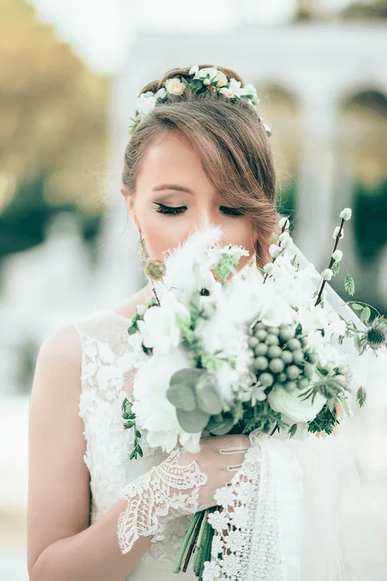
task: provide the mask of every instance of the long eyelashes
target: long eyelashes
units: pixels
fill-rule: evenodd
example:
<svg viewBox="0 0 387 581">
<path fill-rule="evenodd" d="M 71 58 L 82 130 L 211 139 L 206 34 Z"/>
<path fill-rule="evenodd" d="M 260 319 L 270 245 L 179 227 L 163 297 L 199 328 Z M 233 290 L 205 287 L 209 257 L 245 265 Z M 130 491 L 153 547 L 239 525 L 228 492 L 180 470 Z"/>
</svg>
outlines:
<svg viewBox="0 0 387 581">
<path fill-rule="evenodd" d="M 156 202 L 154 202 L 157 207 L 156 212 L 163 214 L 176 215 L 184 213 L 187 209 L 186 205 L 177 207 L 169 206 Z M 225 206 L 220 206 L 220 209 L 224 214 L 234 216 L 239 216 L 243 215 L 243 211 L 238 209 Z"/>
<path fill-rule="evenodd" d="M 186 206 L 175 207 L 167 206 L 163 204 L 155 202 L 157 208 L 156 210 L 158 213 L 165 214 L 175 215 L 183 213 L 187 208 Z"/>
</svg>

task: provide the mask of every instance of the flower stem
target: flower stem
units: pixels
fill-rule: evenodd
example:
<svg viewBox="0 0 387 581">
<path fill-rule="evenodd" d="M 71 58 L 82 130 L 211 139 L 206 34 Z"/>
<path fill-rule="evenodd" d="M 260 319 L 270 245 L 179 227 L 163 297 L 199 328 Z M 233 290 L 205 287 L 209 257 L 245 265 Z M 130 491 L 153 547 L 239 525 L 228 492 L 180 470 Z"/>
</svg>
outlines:
<svg viewBox="0 0 387 581">
<path fill-rule="evenodd" d="M 198 535 L 201 527 L 201 523 L 203 519 L 205 512 L 206 511 L 201 511 L 199 514 L 199 518 L 198 518 L 196 526 L 192 535 L 191 542 L 188 548 L 187 554 L 182 568 L 182 571 L 186 573 L 188 566 L 196 541 Z"/>
<path fill-rule="evenodd" d="M 185 534 L 174 569 L 174 573 L 178 573 L 181 571 L 181 567 L 185 552 L 191 537 L 193 531 L 201 515 L 201 511 L 197 511 L 193 516 L 190 522 L 190 524 Z"/>
<path fill-rule="evenodd" d="M 200 567 L 201 558 L 203 551 L 203 545 L 202 541 L 204 538 L 204 532 L 206 528 L 207 522 L 207 517 L 209 512 L 206 508 L 204 516 L 202 520 L 201 525 L 195 546 L 194 550 L 195 556 L 192 566 L 189 567 L 194 571 L 196 576 L 198 576 L 198 570 Z"/>
</svg>

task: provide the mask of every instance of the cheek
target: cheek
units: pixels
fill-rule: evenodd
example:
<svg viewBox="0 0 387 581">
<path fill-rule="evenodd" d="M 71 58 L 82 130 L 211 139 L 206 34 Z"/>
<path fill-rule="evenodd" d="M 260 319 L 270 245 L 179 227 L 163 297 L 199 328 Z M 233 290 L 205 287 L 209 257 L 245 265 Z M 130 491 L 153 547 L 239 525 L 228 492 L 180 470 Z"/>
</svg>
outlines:
<svg viewBox="0 0 387 581">
<path fill-rule="evenodd" d="M 221 241 L 222 245 L 232 244 L 233 245 L 243 246 L 250 254 L 246 257 L 242 257 L 239 266 L 242 267 L 248 262 L 255 253 L 255 248 L 256 236 L 254 233 L 254 229 L 249 219 L 242 218 L 244 219 L 236 219 L 232 221 L 228 221 L 227 226 L 224 224 L 224 235 Z"/>
<path fill-rule="evenodd" d="M 186 224 L 182 221 L 174 219 L 174 217 L 165 217 L 155 213 L 155 215 L 148 215 L 144 221 L 142 231 L 151 258 L 164 259 L 164 253 L 176 247 L 180 243 L 184 241 L 188 235 Z"/>
</svg>

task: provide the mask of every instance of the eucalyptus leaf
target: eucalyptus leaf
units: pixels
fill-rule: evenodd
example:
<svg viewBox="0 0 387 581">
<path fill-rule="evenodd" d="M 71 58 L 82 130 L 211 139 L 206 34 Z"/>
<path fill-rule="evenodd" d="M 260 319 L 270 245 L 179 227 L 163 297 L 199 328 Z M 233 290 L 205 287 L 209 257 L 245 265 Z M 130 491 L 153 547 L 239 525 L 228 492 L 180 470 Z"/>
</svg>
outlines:
<svg viewBox="0 0 387 581">
<path fill-rule="evenodd" d="M 194 393 L 191 387 L 184 383 L 173 383 L 168 389 L 166 394 L 168 401 L 174 405 L 178 409 L 188 411 L 193 411 L 196 407 L 196 401 Z"/>
<path fill-rule="evenodd" d="M 217 435 L 224 435 L 228 433 L 232 428 L 234 424 L 233 418 L 226 417 L 220 416 L 212 416 L 205 428 L 212 434 Z"/>
<path fill-rule="evenodd" d="M 216 378 L 212 373 L 207 373 L 200 376 L 194 388 L 196 395 L 198 404 L 201 410 L 211 415 L 214 414 L 220 414 L 222 407 L 221 400 L 217 391 L 216 385 Z"/>
<path fill-rule="evenodd" d="M 187 411 L 179 409 L 176 410 L 178 422 L 183 429 L 184 430 L 189 433 L 195 433 L 199 432 L 205 428 L 211 415 L 204 412 L 197 406 L 193 411 Z"/>
</svg>

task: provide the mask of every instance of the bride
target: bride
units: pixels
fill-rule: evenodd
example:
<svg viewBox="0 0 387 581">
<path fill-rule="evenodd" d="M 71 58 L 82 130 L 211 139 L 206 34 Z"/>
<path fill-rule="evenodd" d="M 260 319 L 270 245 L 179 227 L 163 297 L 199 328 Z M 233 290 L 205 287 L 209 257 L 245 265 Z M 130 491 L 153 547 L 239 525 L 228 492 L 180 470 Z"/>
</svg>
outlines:
<svg viewBox="0 0 387 581">
<path fill-rule="evenodd" d="M 132 430 L 124 430 L 120 411 L 123 398 L 131 393 L 134 373 L 131 369 L 127 330 L 136 306 L 145 303 L 153 291 L 148 285 L 123 303 L 106 310 L 96 311 L 59 331 L 42 344 L 37 360 L 30 405 L 30 455 L 27 521 L 28 569 L 31 581 L 132 581 L 147 580 L 172 581 L 174 563 L 185 531 L 194 512 L 215 505 L 214 491 L 228 483 L 243 463 L 251 442 L 248 436 L 231 435 L 201 438 L 201 451 L 195 455 L 177 447 L 171 454 L 143 445 L 144 457 L 129 461 L 133 437 Z M 278 234 L 277 225 L 280 217 L 275 211 L 275 176 L 266 127 L 256 112 L 256 91 L 231 70 L 204 66 L 170 70 L 161 80 L 150 83 L 141 91 L 135 118 L 130 122 L 132 135 L 125 152 L 122 191 L 128 212 L 136 226 L 145 255 L 158 258 L 184 240 L 199 227 L 211 224 L 221 225 L 223 233 L 222 244 L 243 245 L 261 266 L 270 261 L 269 246 Z M 229 579 L 248 581 L 292 581 L 386 580 L 387 576 L 359 578 L 349 566 L 341 538 L 333 536 L 328 543 L 320 529 L 328 522 L 334 508 L 326 500 L 316 512 L 323 520 L 315 523 L 317 543 L 307 543 L 309 559 L 301 577 L 283 563 L 281 577 L 273 576 L 271 563 L 260 563 L 258 574 L 246 579 L 237 574 Z M 317 442 L 307 458 L 314 461 L 314 468 L 324 469 Z M 189 570 L 179 574 L 188 581 L 197 577 Z M 335 563 L 339 545 L 344 555 Z M 336 554 L 320 554 L 333 548 Z"/>
</svg>

